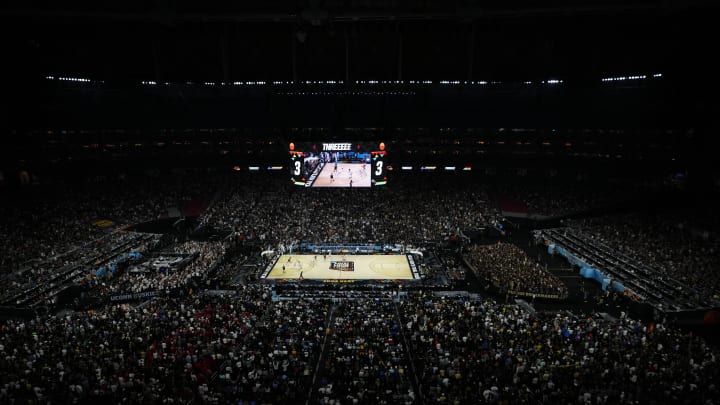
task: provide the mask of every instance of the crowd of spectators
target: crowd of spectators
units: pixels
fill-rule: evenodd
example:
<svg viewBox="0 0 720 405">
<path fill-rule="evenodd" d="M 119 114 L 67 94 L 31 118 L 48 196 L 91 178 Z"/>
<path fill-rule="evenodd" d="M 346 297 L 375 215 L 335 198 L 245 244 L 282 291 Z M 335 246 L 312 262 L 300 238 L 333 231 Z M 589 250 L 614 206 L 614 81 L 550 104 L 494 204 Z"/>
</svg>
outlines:
<svg viewBox="0 0 720 405">
<path fill-rule="evenodd" d="M 638 185 L 629 180 L 627 184 L 599 184 L 583 182 L 568 185 L 560 182 L 554 185 L 551 179 L 549 184 L 543 184 L 541 188 L 534 184 L 508 184 L 496 185 L 492 188 L 494 195 L 501 200 L 506 200 L 522 202 L 526 207 L 528 216 L 557 217 L 585 212 L 591 210 L 610 206 L 631 198 L 637 193 Z"/>
<path fill-rule="evenodd" d="M 184 241 L 169 246 L 165 252 L 187 256 L 190 261 L 174 271 L 118 272 L 116 276 L 93 280 L 88 286 L 103 297 L 119 293 L 157 291 L 157 297 L 141 303 L 114 304 L 109 300 L 91 310 L 0 321 L 0 403 L 316 403 L 326 405 L 352 404 L 477 403 L 564 403 L 593 404 L 670 403 L 706 404 L 719 402 L 717 352 L 702 340 L 660 321 L 648 325 L 631 319 L 565 312 L 544 313 L 467 294 L 460 297 L 434 295 L 422 288 L 402 292 L 394 287 L 343 288 L 328 286 L 311 291 L 294 284 L 272 288 L 255 282 L 232 283 L 236 292 L 210 291 L 220 279 L 232 279 L 249 257 L 246 250 L 227 262 L 232 243 L 226 241 Z M 412 182 L 387 189 L 319 190 L 296 188 L 261 177 L 228 183 L 199 224 L 229 229 L 242 241 L 255 240 L 265 246 L 292 245 L 300 242 L 345 243 L 396 243 L 416 246 L 456 238 L 464 231 L 496 225 L 499 217 L 483 190 L 429 182 Z M 142 187 L 121 197 L 111 191 L 99 197 L 86 194 L 39 203 L 50 210 L 47 215 L 11 204 L 2 206 L 3 214 L 30 216 L 3 221 L 0 230 L 3 239 L 12 238 L 18 226 L 29 226 L 28 236 L 4 249 L 18 248 L 18 255 L 2 262 L 8 292 L 47 282 L 60 270 L 80 262 L 82 277 L 103 260 L 129 249 L 143 250 L 140 234 L 86 227 L 91 219 L 108 218 L 124 223 L 154 218 L 185 193 L 209 195 L 214 184 L 200 185 L 191 178 L 187 189 L 177 184 L 160 197 Z M 675 227 L 625 217 L 572 224 L 588 229 L 593 235 L 704 291 L 717 292 L 718 280 L 706 274 L 717 267 L 717 247 L 707 238 L 697 238 Z M 468 247 L 464 259 L 477 274 L 507 294 L 566 298 L 567 286 L 514 245 L 505 242 Z M 454 283 L 465 277 L 458 258 L 447 257 L 443 264 Z M 26 258 L 41 257 L 34 267 Z M 424 275 L 435 271 L 422 265 Z M 33 226 L 35 220 L 50 222 Z"/>
<path fill-rule="evenodd" d="M 228 226 L 244 240 L 256 240 L 266 245 L 282 245 L 289 246 L 300 242 L 315 243 L 400 243 L 421 245 L 425 243 L 447 240 L 465 230 L 473 230 L 496 225 L 500 214 L 489 204 L 487 196 L 482 190 L 468 190 L 452 188 L 442 184 L 419 183 L 397 185 L 390 189 L 325 189 L 321 190 L 296 187 L 283 183 L 267 186 L 261 191 L 248 192 L 246 188 L 240 186 L 220 204 L 214 205 L 206 216 L 206 223 L 219 227 Z"/>
<path fill-rule="evenodd" d="M 335 307 L 327 338 L 327 353 L 322 362 L 318 377 L 319 381 L 317 391 L 318 402 L 324 404 L 364 403 L 375 404 L 413 404 L 416 398 L 412 383 L 412 374 L 406 353 L 407 348 L 403 341 L 402 328 L 396 316 L 394 302 L 387 300 L 358 298 L 341 302 Z"/>
<path fill-rule="evenodd" d="M 515 305 L 505 305 L 486 299 L 432 297 L 421 293 L 410 297 L 400 307 L 422 392 L 426 403 L 557 403 L 598 404 L 671 403 L 682 404 L 709 404 L 719 401 L 717 351 L 696 336 L 681 332 L 662 322 L 647 324 L 626 318 L 606 320 L 598 315 L 562 313 L 530 313 Z"/>
<path fill-rule="evenodd" d="M 246 307 L 243 316 L 253 316 L 253 323 L 248 323 L 239 331 L 235 328 L 228 328 L 222 332 L 235 335 L 227 360 L 219 369 L 219 376 L 215 385 L 216 397 L 223 398 L 222 403 L 304 403 L 310 396 L 314 376 L 320 356 L 331 304 L 329 300 L 316 300 L 270 301 L 270 295 L 266 289 L 262 300 L 256 301 L 254 309 Z M 252 291 L 258 287 L 246 287 Z"/>
<path fill-rule="evenodd" d="M 466 267 L 461 262 L 463 261 L 451 255 L 443 256 L 444 268 L 450 280 L 455 287 L 461 287 L 466 285 Z"/>
<path fill-rule="evenodd" d="M 535 190 L 524 193 L 522 198 L 526 203 L 528 207 L 528 214 L 553 217 L 566 215 L 574 213 L 583 212 L 593 208 L 601 207 L 609 203 L 609 195 L 597 190 L 589 190 L 582 192 L 575 190 L 564 190 L 560 191 L 552 190 Z"/>
<path fill-rule="evenodd" d="M 212 375 L 226 358 L 238 361 L 251 354 L 252 348 L 263 343 L 254 337 L 259 333 L 258 319 L 263 316 L 267 294 L 263 288 L 246 289 L 239 297 L 203 297 L 159 298 L 147 305 L 133 307 L 120 305 L 97 311 L 79 312 L 64 316 L 25 321 L 4 321 L 0 338 L 0 402 L 9 403 L 16 401 L 43 403 L 91 401 L 116 403 L 127 401 L 134 403 L 184 403 L 193 398 L 208 399 L 212 394 L 208 387 Z M 248 352 L 242 353 L 243 344 Z"/>
<path fill-rule="evenodd" d="M 174 298 L 164 296 L 142 306 L 117 305 L 103 310 L 76 313 L 39 320 L 3 322 L 0 337 L 0 402 L 23 401 L 40 403 L 98 401 L 144 403 L 186 403 L 192 400 L 207 403 L 240 403 L 254 401 L 265 403 L 292 403 L 307 399 L 325 330 L 329 301 L 270 302 L 270 290 L 254 284 L 230 296 L 186 295 Z"/>
<path fill-rule="evenodd" d="M 658 271 L 660 275 L 673 278 L 692 288 L 699 297 L 712 298 L 720 301 L 720 271 L 720 246 L 717 239 L 687 227 L 680 217 L 675 216 L 661 217 L 625 214 L 578 220 L 573 220 L 567 224 L 571 227 L 579 229 L 601 242 Z"/>
<path fill-rule="evenodd" d="M 231 178 L 227 184 L 219 190 L 218 196 L 213 202 L 206 212 L 204 212 L 200 220 L 200 227 L 210 225 L 224 229 L 232 229 L 237 227 L 243 223 L 248 213 L 255 209 L 259 201 L 265 193 L 276 193 L 278 188 L 283 189 L 287 184 L 279 179 L 269 178 L 266 176 L 255 176 L 250 175 Z"/>
<path fill-rule="evenodd" d="M 200 172 L 184 172 L 153 177 L 110 179 L 78 185 L 39 186 L 39 189 L 24 190 L 3 200 L 0 204 L 0 251 L 0 273 L 7 273 L 20 270 L 33 264 L 62 260 L 68 253 L 86 246 L 115 228 L 167 216 L 174 211 L 179 215 L 182 208 L 194 199 L 210 199 L 221 180 L 212 174 Z"/>
<path fill-rule="evenodd" d="M 34 262 L 21 271 L 0 274 L 0 279 L 5 287 L 0 294 L 0 301 L 25 291 L 33 290 L 47 286 L 60 287 L 62 281 L 84 282 L 89 280 L 92 273 L 106 261 L 115 255 L 132 252 L 144 253 L 155 248 L 159 241 L 160 235 L 145 234 L 133 232 L 118 231 L 106 234 L 86 244 L 82 247 L 40 262 Z"/>
<path fill-rule="evenodd" d="M 526 254 L 523 250 L 513 244 L 501 242 L 495 244 L 471 246 L 466 252 L 465 259 L 472 269 L 479 275 L 501 291 L 512 294 L 531 296 L 542 296 L 556 298 L 565 298 L 568 294 L 567 286 L 556 276 L 549 272 Z"/>
<path fill-rule="evenodd" d="M 367 404 L 424 403 L 559 403 L 602 404 L 619 403 L 714 403 L 719 400 L 717 351 L 696 336 L 678 330 L 662 321 L 648 324 L 622 317 L 618 319 L 564 312 L 534 313 L 516 305 L 501 304 L 486 298 L 437 296 L 422 292 L 410 292 L 399 304 L 389 300 L 355 298 L 276 301 L 269 288 L 255 284 L 230 295 L 182 294 L 176 297 L 162 296 L 139 306 L 118 305 L 96 310 L 25 320 L 2 321 L 0 331 L 0 403 L 104 402 L 161 403 L 272 403 Z"/>
<path fill-rule="evenodd" d="M 257 258 L 246 252 L 236 252 L 232 257 L 225 261 L 219 262 L 212 280 L 212 287 L 216 289 L 219 288 L 232 288 L 238 285 L 243 285 L 255 281 L 258 276 L 256 269 L 259 262 Z"/>
<path fill-rule="evenodd" d="M 177 255 L 184 255 L 188 257 L 188 262 L 176 268 L 172 268 L 147 272 L 136 272 L 124 271 L 115 278 L 97 283 L 101 294 L 108 295 L 123 293 L 134 293 L 148 291 L 166 291 L 187 286 L 190 280 L 195 279 L 201 281 L 209 270 L 223 259 L 227 248 L 226 243 L 218 242 L 185 241 L 170 247 L 168 252 Z M 162 255 L 162 251 L 156 254 Z"/>
</svg>

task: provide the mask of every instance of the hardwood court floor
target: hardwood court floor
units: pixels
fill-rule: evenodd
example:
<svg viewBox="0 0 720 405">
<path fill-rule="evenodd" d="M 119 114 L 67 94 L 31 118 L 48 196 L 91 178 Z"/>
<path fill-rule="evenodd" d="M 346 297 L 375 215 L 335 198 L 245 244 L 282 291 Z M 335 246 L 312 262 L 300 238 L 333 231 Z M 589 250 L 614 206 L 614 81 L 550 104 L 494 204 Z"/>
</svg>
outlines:
<svg viewBox="0 0 720 405">
<path fill-rule="evenodd" d="M 413 277 L 407 257 L 403 255 L 328 255 L 325 260 L 322 255 L 281 255 L 266 278 L 273 279 L 298 279 L 302 270 L 303 279 L 318 279 L 322 280 L 335 279 L 363 279 L 376 280 L 399 279 L 413 279 Z M 330 269 L 332 261 L 354 262 L 354 271 L 342 271 Z M 283 264 L 286 268 L 283 274 Z"/>
<path fill-rule="evenodd" d="M 363 164 L 357 163 L 338 163 L 336 172 L 334 163 L 327 163 L 324 167 L 313 183 L 311 187 L 349 187 L 350 179 L 353 181 L 352 187 L 371 187 L 371 164 L 365 164 L 365 170 L 362 169 Z M 332 181 L 330 177 L 331 173 L 334 177 Z"/>
</svg>

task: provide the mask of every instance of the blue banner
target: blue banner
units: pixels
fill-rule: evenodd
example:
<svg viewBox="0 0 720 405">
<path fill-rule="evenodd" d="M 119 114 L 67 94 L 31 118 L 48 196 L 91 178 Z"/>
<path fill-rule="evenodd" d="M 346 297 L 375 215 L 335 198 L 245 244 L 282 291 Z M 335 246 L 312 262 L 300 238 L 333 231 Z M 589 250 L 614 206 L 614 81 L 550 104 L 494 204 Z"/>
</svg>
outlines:
<svg viewBox="0 0 720 405">
<path fill-rule="evenodd" d="M 142 258 L 142 255 L 138 252 L 130 252 L 130 253 L 119 255 L 113 259 L 105 266 L 101 267 L 92 273 L 96 277 L 100 278 L 107 274 L 109 270 L 111 276 L 117 271 L 117 265 L 131 260 L 138 260 Z"/>
<path fill-rule="evenodd" d="M 558 254 L 566 258 L 571 265 L 576 265 L 580 267 L 580 274 L 582 277 L 594 280 L 600 283 L 602 290 L 606 291 L 608 287 L 622 293 L 625 292 L 631 294 L 635 294 L 632 290 L 627 288 L 608 274 L 588 264 L 582 259 L 569 252 L 564 248 L 553 243 L 548 242 L 547 245 L 549 254 Z"/>
<path fill-rule="evenodd" d="M 554 252 L 566 258 L 571 265 L 580 267 L 580 274 L 582 277 L 594 280 L 601 284 L 602 290 L 606 290 L 613 280 L 607 275 L 600 270 L 589 265 L 579 258 L 567 251 L 566 249 L 554 244 L 548 244 L 548 252 L 552 254 Z M 616 282 L 615 289 L 622 292 L 625 288 L 620 285 L 620 288 Z"/>
</svg>

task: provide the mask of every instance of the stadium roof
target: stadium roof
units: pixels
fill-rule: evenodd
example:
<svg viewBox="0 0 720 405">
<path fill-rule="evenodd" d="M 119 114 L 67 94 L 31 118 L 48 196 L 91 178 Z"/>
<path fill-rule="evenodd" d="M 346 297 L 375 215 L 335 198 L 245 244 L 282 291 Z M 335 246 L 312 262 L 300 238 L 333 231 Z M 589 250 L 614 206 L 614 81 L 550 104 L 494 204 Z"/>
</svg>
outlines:
<svg viewBox="0 0 720 405">
<path fill-rule="evenodd" d="M 22 78 L 53 76 L 87 77 L 99 80 L 208 81 L 259 80 L 413 80 L 532 80 L 555 76 L 573 77 L 622 75 L 650 71 L 687 71 L 689 62 L 708 52 L 703 45 L 711 36 L 713 14 L 711 1 L 601 0 L 581 5 L 567 0 L 548 5 L 535 1 L 455 1 L 435 0 L 417 1 L 353 0 L 271 0 L 212 3 L 187 1 L 115 2 L 78 1 L 62 8 L 52 1 L 2 2 L 0 13 L 12 74 Z"/>
</svg>

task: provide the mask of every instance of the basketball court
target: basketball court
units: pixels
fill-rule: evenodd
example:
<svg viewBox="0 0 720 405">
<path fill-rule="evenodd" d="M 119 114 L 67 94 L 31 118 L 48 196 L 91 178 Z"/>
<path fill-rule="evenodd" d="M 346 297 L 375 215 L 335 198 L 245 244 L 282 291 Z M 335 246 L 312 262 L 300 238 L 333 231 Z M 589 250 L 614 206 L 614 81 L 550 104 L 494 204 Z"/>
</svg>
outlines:
<svg viewBox="0 0 720 405">
<path fill-rule="evenodd" d="M 335 168 L 335 163 L 326 163 L 312 184 L 312 187 L 350 187 L 350 182 L 352 179 L 352 187 L 371 187 L 371 165 L 360 163 L 337 163 L 337 171 Z"/>
<path fill-rule="evenodd" d="M 403 254 L 387 255 L 329 255 L 325 256 L 321 255 L 307 254 L 309 255 L 282 255 L 269 268 L 262 277 L 269 279 L 297 279 L 301 278 L 307 280 L 324 280 L 341 279 L 346 280 L 350 279 L 357 280 L 410 280 L 418 277 L 411 267 L 416 268 L 411 257 Z"/>
</svg>

